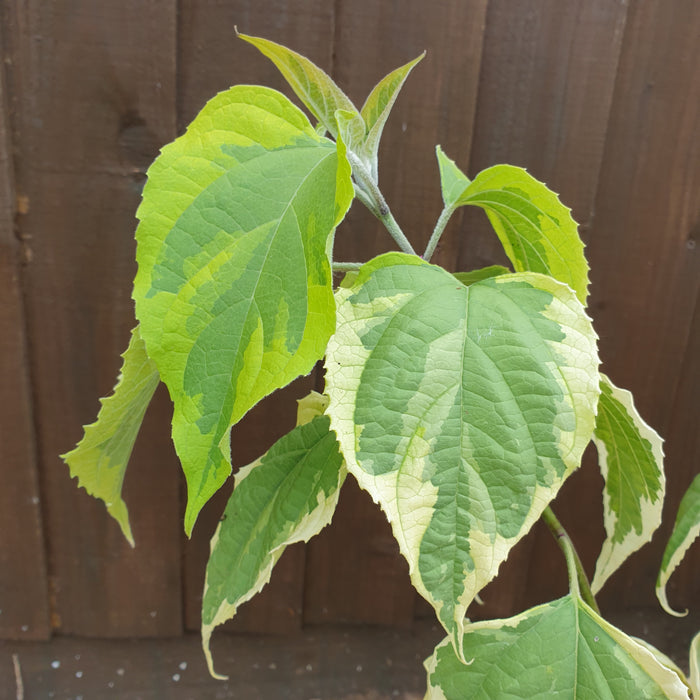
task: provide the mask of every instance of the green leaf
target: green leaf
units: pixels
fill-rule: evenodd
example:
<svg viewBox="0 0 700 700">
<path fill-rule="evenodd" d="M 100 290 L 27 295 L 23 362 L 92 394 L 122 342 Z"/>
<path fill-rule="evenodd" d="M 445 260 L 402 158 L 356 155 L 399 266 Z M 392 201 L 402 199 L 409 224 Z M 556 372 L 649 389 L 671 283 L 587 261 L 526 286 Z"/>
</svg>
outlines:
<svg viewBox="0 0 700 700">
<path fill-rule="evenodd" d="M 71 477 L 77 477 L 79 485 L 85 488 L 89 494 L 104 501 L 110 515 L 118 522 L 125 537 L 133 547 L 134 541 L 129 521 L 127 508 L 121 496 L 123 482 L 128 462 L 146 410 L 159 383 L 159 376 L 155 364 L 149 359 L 137 325 L 132 332 L 129 346 L 123 354 L 123 364 L 113 394 L 109 397 L 100 400 L 102 405 L 95 423 L 85 426 L 83 439 L 73 450 L 60 456 L 69 465 Z"/>
<path fill-rule="evenodd" d="M 149 356 L 154 360 L 174 402 L 173 439 L 187 479 L 188 497 L 184 528 L 189 535 L 200 509 L 230 473 L 230 427 L 263 397 L 309 371 L 322 356 L 336 324 L 328 250 L 334 229 L 346 212 L 353 196 L 349 165 L 333 142 L 318 135 L 302 112 L 277 91 L 255 86 L 237 86 L 213 98 L 180 138 L 165 148 L 149 170 L 139 216 L 137 259 L 139 267 L 134 286 L 136 312 Z"/>
<path fill-rule="evenodd" d="M 259 592 L 270 579 L 271 571 L 288 544 L 308 540 L 330 522 L 337 503 L 339 491 L 346 473 L 335 436 L 329 429 L 329 419 L 325 416 L 318 416 L 310 422 L 295 428 L 282 438 L 259 460 L 239 471 L 233 493 L 211 543 L 211 554 L 207 566 L 202 608 L 202 643 L 211 675 L 220 678 L 226 678 L 215 674 L 209 644 L 213 629 L 234 616 L 238 607 Z"/>
<path fill-rule="evenodd" d="M 408 63 L 396 69 L 382 79 L 373 89 L 364 104 L 360 112 L 366 126 L 367 133 L 360 156 L 369 163 L 370 172 L 375 182 L 378 182 L 378 151 L 383 129 L 397 97 L 406 79 L 413 68 L 425 55 L 425 51 L 422 54 Z"/>
<path fill-rule="evenodd" d="M 693 480 L 680 503 L 672 534 L 666 546 L 656 584 L 656 595 L 661 605 L 669 614 L 680 617 L 686 615 L 688 611 L 681 613 L 674 611 L 670 606 L 667 599 L 666 586 L 671 575 L 681 561 L 693 542 L 700 534 L 700 473 Z"/>
<path fill-rule="evenodd" d="M 337 139 L 337 129 L 335 113 L 340 110 L 358 113 L 352 102 L 326 73 L 307 58 L 279 44 L 262 38 L 239 34 L 240 38 L 250 43 L 274 63 L 299 98 L 332 136 Z"/>
<path fill-rule="evenodd" d="M 481 172 L 470 182 L 460 173 L 455 164 L 438 151 L 443 192 L 446 204 L 453 208 L 464 205 L 475 205 L 484 209 L 516 272 L 531 271 L 549 275 L 570 286 L 576 293 L 582 304 L 586 304 L 588 284 L 588 267 L 584 254 L 584 248 L 570 210 L 561 203 L 557 195 L 523 169 L 509 165 L 496 165 Z M 463 179 L 465 184 L 462 192 L 458 195 Z"/>
<path fill-rule="evenodd" d="M 648 700 L 688 699 L 688 689 L 678 674 L 659 661 L 655 654 L 607 622 L 576 597 L 569 596 L 529 610 L 513 618 L 473 623 L 465 628 L 463 646 L 469 665 L 463 664 L 455 654 L 448 638 L 441 643 L 425 664 L 428 675 L 428 690 L 425 700 L 494 700 L 498 698 L 522 698 L 548 700 L 552 698 L 573 698 L 587 700 L 644 698 Z"/>
<path fill-rule="evenodd" d="M 632 553 L 648 542 L 661 522 L 666 479 L 663 470 L 663 442 L 659 435 L 643 421 L 636 410 L 631 392 L 615 387 L 606 375 L 601 375 L 601 393 L 593 440 L 598 451 L 600 465 L 605 484 L 603 495 L 605 528 L 607 536 L 600 553 L 591 587 L 594 594 L 600 591 L 606 581 Z"/>
<path fill-rule="evenodd" d="M 511 272 L 507 268 L 499 265 L 494 265 L 467 272 L 461 272 L 453 273 L 453 276 L 466 286 L 469 286 L 477 282 L 493 277 L 505 274 L 509 274 Z"/>
<path fill-rule="evenodd" d="M 394 252 L 374 259 L 362 267 L 352 287 L 337 289 L 338 325 L 326 354 L 328 411 L 350 471 L 386 512 L 417 589 L 434 607 L 444 627 L 460 639 L 466 610 L 480 589 L 493 578 L 512 546 L 527 532 L 579 461 L 593 431 L 599 384 L 596 336 L 580 302 L 568 287 L 549 277 L 531 273 L 501 275 L 464 287 L 449 273 L 414 256 Z"/>
<path fill-rule="evenodd" d="M 460 198 L 464 193 L 471 182 L 467 177 L 458 167 L 454 161 L 447 156 L 439 145 L 436 148 L 436 154 L 438 162 L 441 184 L 442 197 L 446 208 L 450 208 L 454 209 L 458 207 Z"/>
</svg>

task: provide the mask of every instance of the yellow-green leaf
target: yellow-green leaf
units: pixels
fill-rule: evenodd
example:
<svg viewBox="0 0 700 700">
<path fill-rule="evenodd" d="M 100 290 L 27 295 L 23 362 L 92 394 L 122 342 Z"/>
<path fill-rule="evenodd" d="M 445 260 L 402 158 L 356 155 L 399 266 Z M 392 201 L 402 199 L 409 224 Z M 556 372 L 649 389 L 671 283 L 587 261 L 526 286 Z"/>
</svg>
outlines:
<svg viewBox="0 0 700 700">
<path fill-rule="evenodd" d="M 123 482 L 129 458 L 146 410 L 159 382 L 159 376 L 155 365 L 148 356 L 137 325 L 132 332 L 129 346 L 122 356 L 123 364 L 113 394 L 107 398 L 101 399 L 101 407 L 96 422 L 85 427 L 84 437 L 74 449 L 62 456 L 70 468 L 71 477 L 78 477 L 79 486 L 84 487 L 89 494 L 104 501 L 110 515 L 115 518 L 128 542 L 134 547 L 134 542 L 126 505 L 121 495 Z"/>
</svg>

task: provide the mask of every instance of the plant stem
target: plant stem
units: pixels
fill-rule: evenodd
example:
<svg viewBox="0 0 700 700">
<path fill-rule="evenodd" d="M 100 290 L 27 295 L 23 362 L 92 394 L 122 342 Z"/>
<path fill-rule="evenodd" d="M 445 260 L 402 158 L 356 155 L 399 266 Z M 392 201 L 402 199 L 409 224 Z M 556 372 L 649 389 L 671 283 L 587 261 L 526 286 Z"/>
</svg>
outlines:
<svg viewBox="0 0 700 700">
<path fill-rule="evenodd" d="M 589 582 L 582 564 L 578 555 L 568 534 L 550 507 L 548 505 L 543 512 L 542 517 L 563 552 L 566 559 L 569 578 L 570 591 L 583 599 L 596 613 L 600 614 L 599 608 L 591 590 Z"/>
<path fill-rule="evenodd" d="M 442 211 L 439 217 L 422 258 L 429 262 L 444 231 L 445 227 L 454 211 L 454 207 L 446 207 Z"/>
<path fill-rule="evenodd" d="M 355 190 L 358 198 L 384 225 L 387 230 L 402 251 L 409 254 L 416 255 L 415 251 L 393 216 L 388 205 L 377 184 L 360 159 L 348 150 L 347 156 L 351 166 L 356 185 Z"/>
<path fill-rule="evenodd" d="M 333 272 L 345 272 L 350 271 L 359 270 L 364 263 L 348 262 L 342 263 L 338 263 L 334 262 L 332 265 Z"/>
</svg>

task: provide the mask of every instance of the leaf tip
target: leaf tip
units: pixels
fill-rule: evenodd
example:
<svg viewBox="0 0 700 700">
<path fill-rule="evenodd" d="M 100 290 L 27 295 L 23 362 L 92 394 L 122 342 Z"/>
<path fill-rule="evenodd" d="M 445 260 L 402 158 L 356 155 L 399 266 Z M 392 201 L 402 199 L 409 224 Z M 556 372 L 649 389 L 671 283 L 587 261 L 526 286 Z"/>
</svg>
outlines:
<svg viewBox="0 0 700 700">
<path fill-rule="evenodd" d="M 677 611 L 672 608 L 668 602 L 665 586 L 666 585 L 656 586 L 656 596 L 661 606 L 667 614 L 679 618 L 687 616 L 689 611 L 687 608 L 682 612 Z"/>
</svg>

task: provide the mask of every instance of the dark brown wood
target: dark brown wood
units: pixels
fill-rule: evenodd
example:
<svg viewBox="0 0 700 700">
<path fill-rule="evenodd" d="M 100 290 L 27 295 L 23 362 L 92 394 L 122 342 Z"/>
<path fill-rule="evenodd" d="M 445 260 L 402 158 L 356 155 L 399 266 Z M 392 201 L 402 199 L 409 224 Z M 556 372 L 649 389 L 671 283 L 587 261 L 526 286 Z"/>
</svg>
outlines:
<svg viewBox="0 0 700 700">
<path fill-rule="evenodd" d="M 20 242 L 15 238 L 14 227 L 17 205 L 13 179 L 4 67 L 0 65 L 0 394 L 3 398 L 0 408 L 0 472 L 3 486 L 0 490 L 0 617 L 0 639 L 48 639 L 50 632 L 46 563 L 41 518 L 31 393 L 29 381 L 23 308 L 20 290 Z M 4 53 L 4 21 L 0 31 L 0 58 Z M 4 16 L 0 9 L 0 22 Z"/>
<path fill-rule="evenodd" d="M 252 46 L 235 37 L 234 24 L 241 33 L 263 36 L 300 51 L 327 71 L 331 70 L 334 29 L 334 4 L 316 0 L 300 4 L 287 1 L 262 3 L 253 1 L 214 5 L 187 0 L 180 3 L 181 29 L 178 51 L 180 70 L 178 120 L 181 131 L 208 100 L 217 92 L 239 83 L 266 85 L 280 90 L 300 104 L 273 64 Z M 275 567 L 270 584 L 254 599 L 242 606 L 234 619 L 225 628 L 239 632 L 294 632 L 301 624 L 305 546 L 299 545 L 289 548 Z M 296 401 L 314 387 L 315 377 L 309 377 L 274 395 L 257 406 L 232 432 L 232 458 L 236 468 L 254 461 L 295 424 Z M 198 630 L 201 620 L 200 608 L 205 567 L 209 552 L 209 542 L 231 490 L 230 483 L 203 512 L 192 539 L 185 547 L 184 574 L 186 627 Z"/>
<path fill-rule="evenodd" d="M 697 453 L 693 455 L 698 433 L 697 398 L 700 393 L 697 372 L 690 367 L 698 361 L 690 337 L 700 286 L 700 256 L 694 242 L 698 237 L 700 206 L 700 80 L 700 4 L 687 0 L 674 3 L 672 12 L 660 1 L 631 4 L 625 33 L 589 244 L 593 280 L 591 308 L 598 331 L 603 368 L 615 383 L 632 391 L 642 417 L 665 437 L 673 436 L 666 462 L 668 503 L 672 508 L 698 469 Z M 600 597 L 604 607 L 656 605 L 653 588 L 664 542 L 659 538 L 629 560 L 609 582 Z M 681 422 L 685 410 L 695 417 Z"/>
<path fill-rule="evenodd" d="M 101 504 L 77 489 L 58 455 L 69 450 L 81 436 L 81 425 L 93 421 L 99 406 L 96 398 L 111 392 L 134 319 L 129 293 L 134 272 L 134 217 L 146 166 L 175 132 L 175 33 L 176 3 L 171 0 L 120 3 L 66 2 L 47 4 L 8 3 L 14 31 L 8 65 L 16 125 L 17 191 L 25 206 L 18 227 L 32 254 L 25 273 L 30 350 L 36 405 L 55 627 L 65 633 L 92 636 L 172 635 L 181 632 L 179 505 L 176 464 L 168 447 L 168 402 L 157 400 L 147 420 L 149 436 L 138 444 L 127 478 L 127 497 L 138 548 L 131 550 Z"/>
<path fill-rule="evenodd" d="M 438 171 L 434 151 L 436 143 L 442 143 L 449 154 L 466 162 L 469 157 L 486 5 L 485 1 L 433 3 L 411 2 L 341 2 L 338 9 L 333 77 L 359 108 L 373 87 L 383 76 L 427 50 L 426 58 L 414 69 L 395 105 L 384 133 L 380 159 L 380 185 L 399 223 L 418 251 L 422 252 L 441 208 Z M 304 615 L 307 622 L 352 620 L 383 624 L 408 625 L 413 617 L 415 595 L 411 589 L 406 564 L 398 551 L 385 516 L 370 498 L 349 481 L 346 485 L 332 527 L 309 544 Z M 362 261 L 395 246 L 386 232 L 357 202 L 337 234 L 336 260 Z M 454 256 L 449 248 L 441 248 L 434 260 L 454 268 Z"/>
<path fill-rule="evenodd" d="M 627 9 L 626 3 L 601 0 L 560 3 L 555 0 L 536 0 L 514 3 L 503 0 L 491 0 L 488 11 L 478 106 L 469 175 L 500 162 L 523 166 L 535 177 L 547 183 L 573 211 L 574 218 L 582 223 L 581 233 L 585 240 L 591 220 Z M 537 527 L 510 555 L 496 579 L 483 594 L 485 605 L 469 611 L 477 618 L 513 614 L 546 589 L 560 595 L 566 586 L 566 573 L 558 549 L 551 547 L 549 531 Z M 460 269 L 471 269 L 495 263 L 508 264 L 499 243 L 483 212 L 467 207 L 456 227 Z M 595 470 L 584 470 L 575 477 L 576 488 L 564 491 L 556 503 L 566 513 L 582 502 L 575 497 L 582 491 L 594 495 L 599 485 Z M 586 539 L 595 542 L 593 530 Z M 532 571 L 533 581 L 524 586 Z"/>
</svg>

